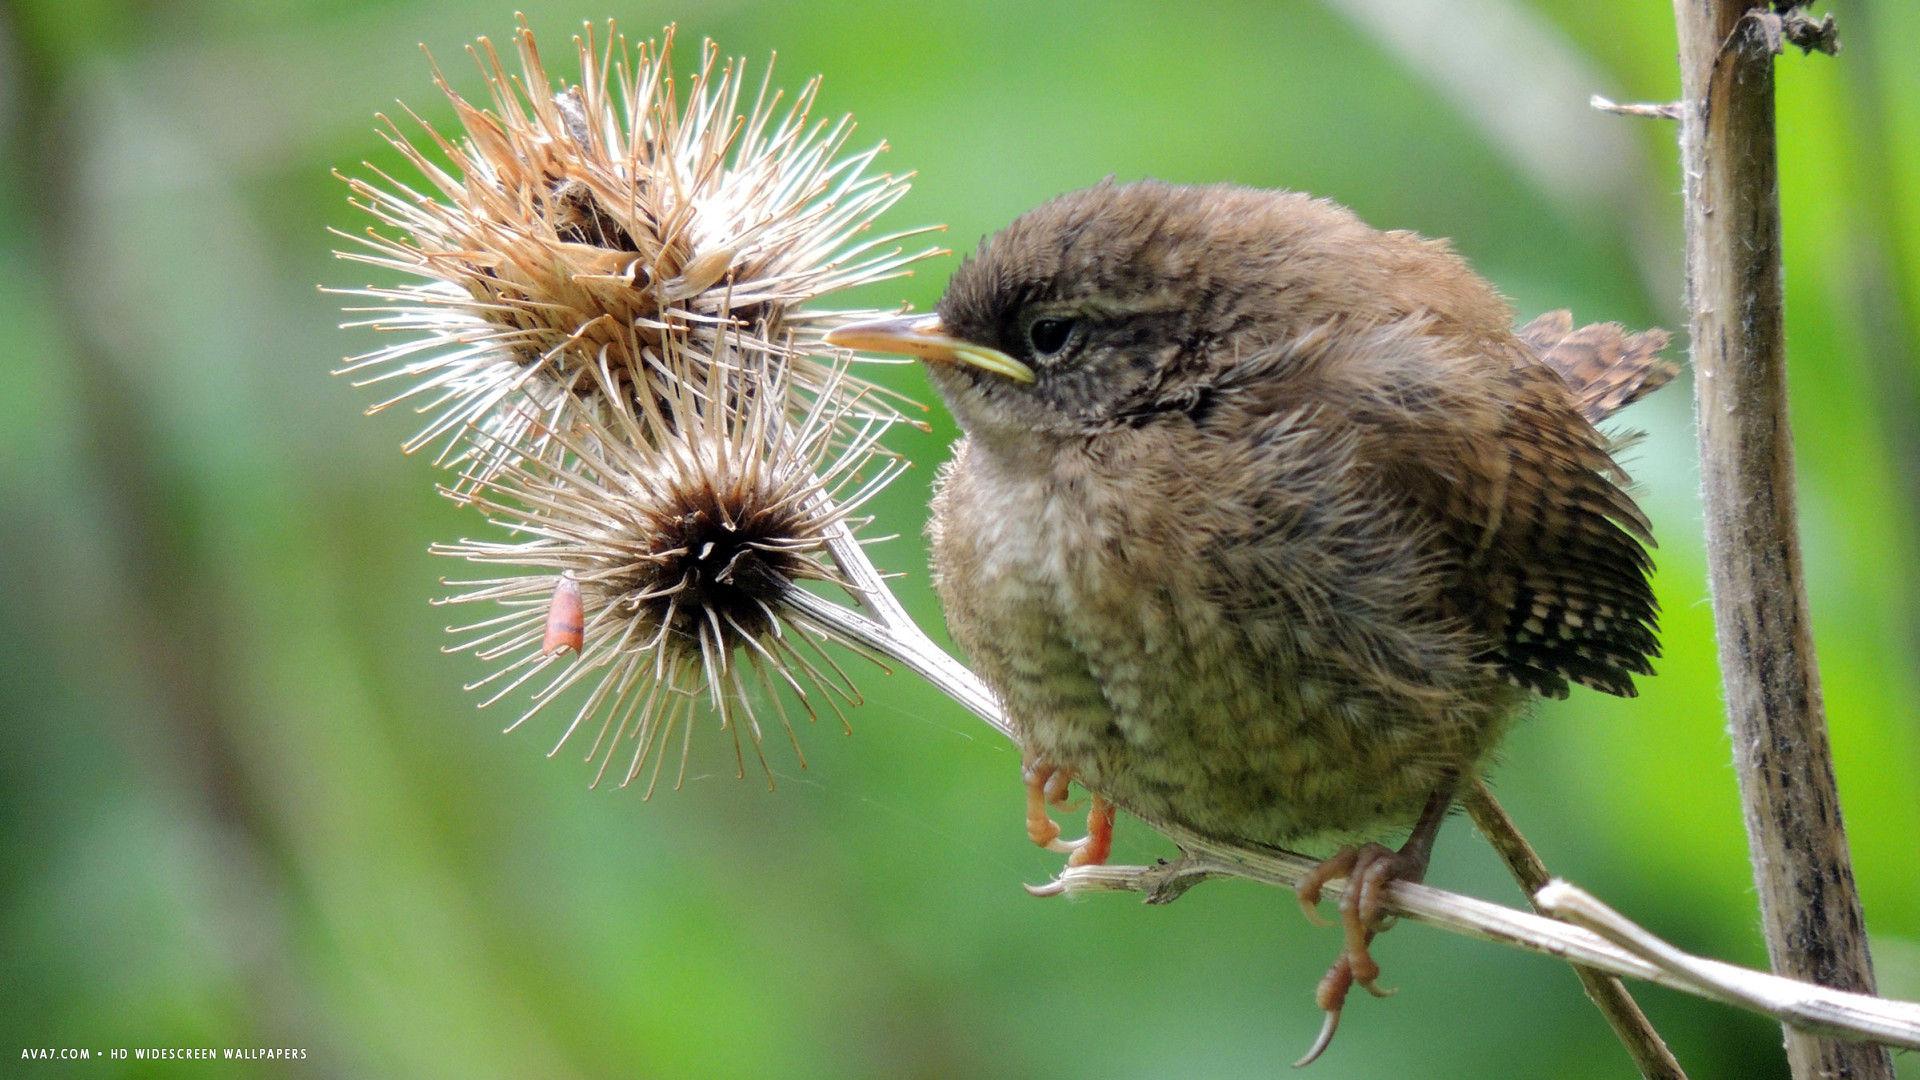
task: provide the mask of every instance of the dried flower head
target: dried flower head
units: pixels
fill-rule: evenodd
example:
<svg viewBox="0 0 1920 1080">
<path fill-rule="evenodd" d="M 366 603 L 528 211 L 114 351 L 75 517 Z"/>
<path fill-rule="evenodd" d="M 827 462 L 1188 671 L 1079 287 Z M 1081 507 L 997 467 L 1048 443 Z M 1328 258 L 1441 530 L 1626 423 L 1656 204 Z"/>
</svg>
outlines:
<svg viewBox="0 0 1920 1080">
<path fill-rule="evenodd" d="M 731 733 L 741 775 L 745 775 L 742 728 L 767 774 L 760 707 L 769 708 L 800 754 L 785 697 L 810 718 L 860 700 L 846 674 L 822 646 L 836 632 L 794 608 L 790 591 L 798 581 L 839 581 L 826 558 L 829 542 L 850 538 L 855 512 L 905 464 L 876 450 L 885 421 L 869 418 L 844 438 L 850 398 L 842 392 L 843 367 L 829 370 L 805 412 L 795 415 L 788 367 L 751 344 L 723 342 L 716 357 L 668 339 L 659 364 L 663 394 L 627 399 L 609 359 L 587 373 L 608 405 L 597 412 L 575 411 L 550 436 L 565 453 L 499 464 L 493 477 L 448 491 L 480 506 L 517 537 L 510 541 L 463 540 L 434 550 L 470 561 L 526 568 L 507 576 L 446 583 L 462 589 L 443 604 L 498 603 L 505 613 L 449 630 L 465 638 L 447 651 L 468 651 L 505 665 L 468 688 L 498 685 L 483 706 L 534 683 L 530 704 L 509 732 L 578 685 L 589 688 L 551 752 L 558 752 L 581 727 L 599 721 L 587 760 L 600 759 L 595 784 L 620 759 L 622 786 L 641 776 L 650 758 L 649 796 L 677 734 L 680 783 L 698 713 L 705 712 Z"/>
<path fill-rule="evenodd" d="M 488 84 L 487 107 L 464 99 L 435 68 L 436 83 L 451 101 L 464 132 L 450 139 L 412 113 L 441 162 L 384 116 L 384 136 L 426 181 L 421 191 L 368 164 L 371 179 L 348 178 L 353 203 L 388 228 L 346 237 L 363 248 L 340 256 L 415 277 L 413 284 L 339 291 L 371 300 L 359 325 L 406 335 L 400 342 L 349 359 L 341 370 L 366 383 L 394 382 L 399 389 L 370 412 L 407 401 L 432 419 L 405 447 L 409 452 L 446 437 L 448 457 L 477 481 L 524 453 L 544 451 L 563 414 L 580 404 L 598 412 L 604 387 L 595 368 L 613 372 L 611 387 L 657 385 L 663 341 L 711 358 L 723 333 L 747 349 L 785 361 L 798 407 L 824 391 L 839 394 L 838 415 L 858 399 L 864 411 L 886 413 L 864 382 L 834 373 L 819 338 L 854 312 L 813 311 L 797 306 L 840 288 L 892 278 L 929 251 L 905 252 L 898 242 L 925 229 L 862 240 L 860 235 L 907 190 L 907 178 L 869 172 L 883 145 L 842 158 L 853 124 L 812 119 L 819 80 L 809 81 L 789 105 L 771 85 L 771 64 L 744 113 L 744 61 L 725 61 L 709 42 L 682 98 L 670 68 L 672 32 L 634 48 L 609 25 L 601 42 L 591 26 L 577 39 L 580 83 L 555 87 L 523 19 L 515 36 L 520 72 L 511 73 L 485 37 L 471 49 Z M 455 448 L 490 447 L 481 469 L 470 469 Z M 472 425 L 485 437 L 466 445 L 457 436 Z"/>
</svg>

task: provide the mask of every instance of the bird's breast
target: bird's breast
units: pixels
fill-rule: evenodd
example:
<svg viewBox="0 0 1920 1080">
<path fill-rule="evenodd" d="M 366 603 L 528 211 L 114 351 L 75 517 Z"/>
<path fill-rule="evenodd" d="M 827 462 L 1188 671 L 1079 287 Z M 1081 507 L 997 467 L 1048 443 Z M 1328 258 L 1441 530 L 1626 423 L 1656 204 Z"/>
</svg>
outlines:
<svg viewBox="0 0 1920 1080">
<path fill-rule="evenodd" d="M 1247 733 L 1232 731 L 1237 718 L 1275 705 L 1275 687 L 1289 684 L 1288 672 L 1274 663 L 1235 662 L 1245 640 L 1218 607 L 1183 585 L 1178 553 L 1165 540 L 1153 503 L 1127 497 L 1090 462 L 1068 461 L 1015 473 L 963 451 L 945 478 L 936 506 L 934 538 L 937 579 L 951 628 L 1022 731 L 1029 752 L 1076 770 L 1086 782 L 1145 812 L 1181 801 L 1181 796 L 1226 776 L 1244 788 L 1249 755 L 1229 746 Z"/>
<path fill-rule="evenodd" d="M 951 629 L 1021 732 L 1027 753 L 1076 771 L 1085 782 L 1136 812 L 1224 836 L 1272 842 L 1414 814 L 1448 764 L 1435 736 L 1408 717 L 1384 714 L 1376 698 L 1344 692 L 1338 672 L 1330 673 L 1308 628 L 1257 616 L 1197 585 L 1192 561 L 1209 557 L 1183 541 L 1181 519 L 1191 513 L 1176 491 L 1146 492 L 1102 471 L 1114 463 L 1075 459 L 1010 467 L 963 445 L 938 487 L 932 531 L 936 579 Z"/>
</svg>

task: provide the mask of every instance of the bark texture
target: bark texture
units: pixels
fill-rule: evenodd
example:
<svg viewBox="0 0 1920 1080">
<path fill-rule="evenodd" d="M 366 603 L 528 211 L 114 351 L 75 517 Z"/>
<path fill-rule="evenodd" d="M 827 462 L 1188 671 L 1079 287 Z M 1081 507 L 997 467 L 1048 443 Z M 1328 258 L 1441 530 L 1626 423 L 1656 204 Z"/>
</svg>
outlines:
<svg viewBox="0 0 1920 1080">
<path fill-rule="evenodd" d="M 1769 955 L 1777 973 L 1862 993 L 1874 993 L 1872 967 L 1835 782 L 1798 544 L 1785 370 L 1773 63 L 1783 38 L 1783 17 L 1768 4 L 1734 0 L 1675 0 L 1683 79 L 1682 154 L 1685 176 L 1688 290 L 1710 577 L 1730 733 Z M 1785 1044 L 1794 1077 L 1892 1078 L 1892 1063 L 1885 1049 L 1788 1029 Z"/>
</svg>

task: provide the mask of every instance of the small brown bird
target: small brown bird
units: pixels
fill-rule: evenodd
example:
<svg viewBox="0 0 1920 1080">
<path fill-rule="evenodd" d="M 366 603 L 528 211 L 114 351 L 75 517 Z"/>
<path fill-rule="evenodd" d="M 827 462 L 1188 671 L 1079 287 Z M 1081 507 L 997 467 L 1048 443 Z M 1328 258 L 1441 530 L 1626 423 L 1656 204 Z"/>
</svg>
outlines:
<svg viewBox="0 0 1920 1080">
<path fill-rule="evenodd" d="M 1419 880 L 1455 792 L 1476 775 L 1530 693 L 1562 698 L 1574 682 L 1626 697 L 1657 651 L 1646 521 L 1595 422 L 1671 379 L 1660 330 L 1630 336 L 1614 324 L 1574 328 L 1563 311 L 1514 330 L 1511 307 L 1442 242 L 1369 227 L 1340 205 L 1291 192 L 1110 182 L 1051 200 L 991 238 L 954 275 L 933 316 L 873 320 L 836 332 L 835 344 L 919 356 L 966 434 L 941 477 L 931 527 L 937 584 L 952 630 L 1023 735 L 1031 837 L 1085 865 L 1107 858 L 1114 806 L 1221 838 L 1280 845 L 1347 842 L 1300 890 L 1310 916 L 1323 882 L 1345 876 L 1345 948 L 1317 993 L 1329 1018 L 1305 1063 L 1325 1048 L 1351 982 L 1373 990 L 1380 970 L 1368 953 L 1388 880 Z M 1070 778 L 1094 792 L 1087 839 L 1063 843 L 1047 809 L 1064 801 Z M 1412 835 L 1397 852 L 1371 840 L 1411 823 Z"/>
</svg>

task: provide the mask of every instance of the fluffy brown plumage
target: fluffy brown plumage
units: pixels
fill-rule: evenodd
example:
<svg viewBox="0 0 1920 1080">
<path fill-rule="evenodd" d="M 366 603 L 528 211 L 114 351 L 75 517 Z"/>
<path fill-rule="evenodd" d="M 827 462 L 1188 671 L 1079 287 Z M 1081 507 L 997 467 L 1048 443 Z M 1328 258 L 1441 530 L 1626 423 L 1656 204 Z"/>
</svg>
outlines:
<svg viewBox="0 0 1920 1080">
<path fill-rule="evenodd" d="M 1370 837 L 1419 821 L 1408 850 L 1354 849 L 1327 876 L 1417 877 L 1454 787 L 1476 773 L 1530 692 L 1564 697 L 1572 682 L 1627 696 L 1657 651 L 1645 521 L 1594 421 L 1668 380 L 1661 333 L 1573 326 L 1563 311 L 1515 331 L 1510 306 L 1442 242 L 1370 228 L 1341 206 L 1295 193 L 1146 183 L 1100 186 L 1059 197 L 1015 221 L 956 271 L 933 320 L 868 324 L 837 339 L 930 357 L 929 374 L 966 432 L 940 482 L 932 525 L 936 578 L 952 630 L 1024 734 L 1029 758 L 1140 814 L 1224 838 L 1278 844 Z M 1351 899 L 1347 977 L 1372 982 L 1365 944 L 1376 911 Z"/>
</svg>

